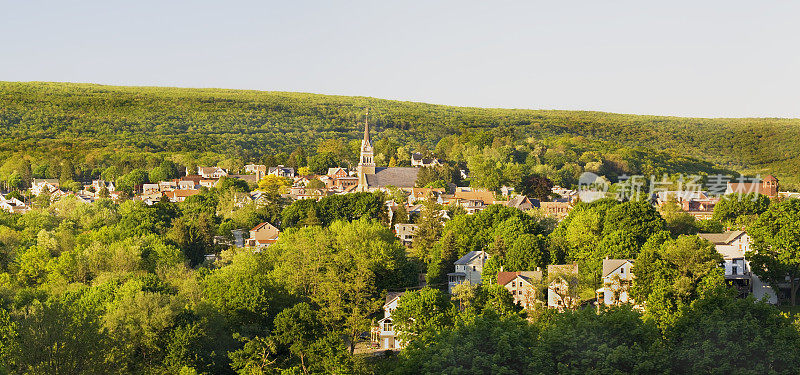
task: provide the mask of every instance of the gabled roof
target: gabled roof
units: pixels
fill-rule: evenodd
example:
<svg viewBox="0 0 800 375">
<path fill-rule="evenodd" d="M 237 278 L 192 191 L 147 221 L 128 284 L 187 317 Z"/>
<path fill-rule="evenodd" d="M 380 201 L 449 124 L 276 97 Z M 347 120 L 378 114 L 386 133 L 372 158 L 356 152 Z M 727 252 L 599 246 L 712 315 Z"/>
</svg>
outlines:
<svg viewBox="0 0 800 375">
<path fill-rule="evenodd" d="M 483 251 L 471 251 L 456 261 L 453 265 L 467 265 L 472 264 L 476 262 L 480 262 L 482 263 L 486 261 L 489 257 L 489 255 Z"/>
<path fill-rule="evenodd" d="M 623 265 L 627 263 L 633 264 L 634 260 L 626 259 L 604 259 L 602 265 L 602 277 L 605 277 L 613 272 L 619 268 Z"/>
<path fill-rule="evenodd" d="M 292 167 L 286 167 L 282 165 L 278 165 L 280 166 L 270 167 L 268 169 L 268 173 L 272 173 L 279 170 L 283 172 L 294 174 L 294 168 Z"/>
<path fill-rule="evenodd" d="M 523 204 L 527 203 L 531 205 L 531 207 L 539 207 L 539 200 L 532 200 L 527 197 L 523 195 L 518 195 L 510 198 L 506 204 L 506 206 L 516 208 L 520 208 Z"/>
<path fill-rule="evenodd" d="M 712 243 L 716 245 L 727 245 L 731 243 L 743 234 L 745 234 L 745 231 L 728 231 L 723 233 L 699 233 L 698 236 L 707 240 Z"/>
<path fill-rule="evenodd" d="M 396 299 L 401 297 L 405 292 L 387 292 L 387 293 L 384 306 L 389 304 L 395 300 Z"/>
<path fill-rule="evenodd" d="M 201 174 L 208 174 L 218 172 L 226 173 L 227 172 L 223 169 L 219 167 L 213 166 L 215 167 L 198 167 L 198 173 Z"/>
<path fill-rule="evenodd" d="M 268 228 L 270 227 L 275 228 L 274 226 L 267 222 L 265 222 L 258 224 L 258 225 L 251 229 L 251 231 L 257 231 L 263 228 L 268 226 Z"/>
<path fill-rule="evenodd" d="M 328 176 L 332 176 L 339 172 L 341 170 L 345 172 L 346 175 L 347 171 L 347 170 L 341 167 L 336 167 L 332 168 L 328 168 L 327 174 Z"/>
<path fill-rule="evenodd" d="M 515 272 L 499 272 L 497 278 L 497 284 L 504 286 L 513 280 L 519 277 L 532 284 L 533 283 L 542 279 L 543 275 L 542 271 L 519 271 Z"/>
</svg>

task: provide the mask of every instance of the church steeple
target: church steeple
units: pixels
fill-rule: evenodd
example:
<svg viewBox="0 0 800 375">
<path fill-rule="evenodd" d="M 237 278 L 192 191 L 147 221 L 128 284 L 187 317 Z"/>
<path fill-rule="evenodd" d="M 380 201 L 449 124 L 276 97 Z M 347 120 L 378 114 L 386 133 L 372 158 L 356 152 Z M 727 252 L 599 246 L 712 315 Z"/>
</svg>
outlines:
<svg viewBox="0 0 800 375">
<path fill-rule="evenodd" d="M 359 162 L 357 171 L 359 180 L 359 191 L 366 191 L 368 186 L 367 175 L 375 175 L 374 151 L 370 140 L 368 114 L 369 114 L 367 109 L 367 116 L 365 120 L 364 131 L 364 137 L 361 146 Z"/>
<path fill-rule="evenodd" d="M 368 121 L 369 111 L 367 108 L 365 120 L 364 137 L 362 141 L 362 148 L 366 145 L 371 145 L 369 131 L 369 123 Z"/>
</svg>

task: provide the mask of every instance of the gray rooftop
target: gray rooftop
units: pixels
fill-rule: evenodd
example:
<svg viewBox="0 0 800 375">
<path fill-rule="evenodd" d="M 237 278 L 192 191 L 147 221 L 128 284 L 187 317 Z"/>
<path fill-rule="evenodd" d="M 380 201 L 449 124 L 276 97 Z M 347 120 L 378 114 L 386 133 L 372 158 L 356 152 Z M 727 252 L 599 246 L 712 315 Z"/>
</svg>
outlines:
<svg viewBox="0 0 800 375">
<path fill-rule="evenodd" d="M 729 231 L 722 233 L 699 233 L 698 236 L 707 240 L 712 243 L 716 245 L 725 245 L 729 244 L 745 232 L 743 231 Z"/>
<path fill-rule="evenodd" d="M 385 301 L 385 305 L 386 305 L 393 301 L 394 299 L 399 297 L 403 295 L 406 292 L 387 292 L 386 298 Z"/>
<path fill-rule="evenodd" d="M 414 187 L 417 179 L 419 168 L 409 167 L 379 167 L 375 169 L 375 174 L 370 175 L 366 175 L 367 183 L 369 187 L 384 187 L 388 186 L 403 187 L 409 188 Z"/>
<path fill-rule="evenodd" d="M 489 257 L 489 255 L 482 251 L 471 251 L 456 261 L 453 265 L 466 265 L 478 263 L 483 264 Z"/>
</svg>

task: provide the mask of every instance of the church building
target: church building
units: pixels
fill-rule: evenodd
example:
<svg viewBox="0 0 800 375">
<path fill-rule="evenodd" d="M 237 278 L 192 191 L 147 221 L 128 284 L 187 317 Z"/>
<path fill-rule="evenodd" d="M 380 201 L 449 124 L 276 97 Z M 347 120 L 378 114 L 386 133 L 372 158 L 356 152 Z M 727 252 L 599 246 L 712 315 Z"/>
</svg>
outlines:
<svg viewBox="0 0 800 375">
<path fill-rule="evenodd" d="M 408 189 L 413 188 L 417 179 L 419 168 L 411 167 L 376 167 L 374 161 L 374 150 L 371 144 L 368 117 L 365 121 L 364 137 L 361 146 L 359 163 L 357 168 L 358 182 L 357 191 L 366 192 L 384 189 L 391 186 Z"/>
</svg>

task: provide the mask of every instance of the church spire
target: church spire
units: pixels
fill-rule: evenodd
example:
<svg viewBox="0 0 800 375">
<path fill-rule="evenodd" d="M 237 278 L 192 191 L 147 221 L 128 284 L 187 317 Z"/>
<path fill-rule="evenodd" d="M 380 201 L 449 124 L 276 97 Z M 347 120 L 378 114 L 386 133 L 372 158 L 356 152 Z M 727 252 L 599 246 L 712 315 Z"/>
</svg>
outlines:
<svg viewBox="0 0 800 375">
<path fill-rule="evenodd" d="M 366 176 L 375 174 L 374 151 L 370 141 L 368 117 L 369 113 L 367 108 L 367 116 L 365 120 L 364 137 L 361 146 L 358 168 L 358 172 L 360 191 L 366 191 L 368 184 Z"/>
</svg>

